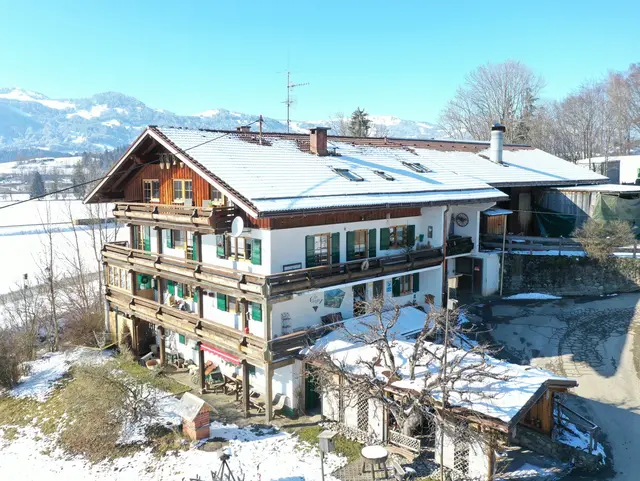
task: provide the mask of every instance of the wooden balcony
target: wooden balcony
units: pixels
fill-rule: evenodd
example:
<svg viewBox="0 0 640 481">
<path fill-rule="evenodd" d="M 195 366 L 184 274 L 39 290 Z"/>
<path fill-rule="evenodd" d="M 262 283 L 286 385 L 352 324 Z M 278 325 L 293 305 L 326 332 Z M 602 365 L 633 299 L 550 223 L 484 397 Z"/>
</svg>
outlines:
<svg viewBox="0 0 640 481">
<path fill-rule="evenodd" d="M 237 214 L 236 207 L 203 207 L 161 204 L 137 203 L 116 203 L 113 212 L 115 218 L 123 222 L 134 222 L 146 225 L 153 225 L 163 228 L 183 229 L 188 226 L 195 230 L 205 233 L 221 234 L 230 231 L 232 221 Z"/>
<path fill-rule="evenodd" d="M 299 332 L 268 342 L 261 338 L 207 319 L 201 318 L 196 314 L 184 311 L 138 296 L 119 290 L 106 287 L 106 298 L 111 304 L 112 308 L 117 306 L 120 311 L 137 317 L 147 322 L 160 326 L 188 337 L 209 343 L 241 359 L 246 359 L 254 365 L 261 365 L 265 362 L 275 362 L 297 355 L 302 348 L 307 345 L 311 338 L 306 331 Z"/>
<path fill-rule="evenodd" d="M 471 237 L 451 236 L 447 241 L 446 255 L 449 257 L 470 253 L 473 249 L 474 245 L 473 241 Z"/>
<path fill-rule="evenodd" d="M 244 272 L 180 258 L 129 248 L 121 243 L 108 243 L 103 246 L 103 260 L 108 263 L 131 269 L 143 274 L 158 275 L 181 282 L 195 284 L 210 289 L 237 296 L 243 296 L 249 300 L 260 300 L 302 291 L 343 284 L 349 282 L 369 280 L 395 273 L 439 265 L 443 261 L 442 249 L 422 249 L 385 257 L 379 257 L 296 270 L 269 275 L 264 275 Z"/>
</svg>

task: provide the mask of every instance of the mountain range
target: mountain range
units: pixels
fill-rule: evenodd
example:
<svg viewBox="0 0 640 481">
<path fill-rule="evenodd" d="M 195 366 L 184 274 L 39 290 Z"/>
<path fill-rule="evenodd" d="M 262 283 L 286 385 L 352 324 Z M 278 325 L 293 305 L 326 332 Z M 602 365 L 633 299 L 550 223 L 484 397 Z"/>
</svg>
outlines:
<svg viewBox="0 0 640 481">
<path fill-rule="evenodd" d="M 257 114 L 240 113 L 222 109 L 207 110 L 195 115 L 178 115 L 168 111 L 149 107 L 134 97 L 115 92 L 100 93 L 89 98 L 69 99 L 52 99 L 42 94 L 19 88 L 0 88 L 0 151 L 17 151 L 29 149 L 40 149 L 63 152 L 102 151 L 129 144 L 148 124 L 168 125 L 192 128 L 230 129 L 253 122 L 258 118 Z M 434 123 L 400 119 L 396 117 L 370 115 L 376 130 L 388 136 L 408 138 L 445 138 L 445 133 Z M 331 119 L 291 123 L 291 132 L 307 132 L 309 128 L 316 126 L 331 126 Z M 286 132 L 286 121 L 265 117 L 264 131 Z"/>
</svg>

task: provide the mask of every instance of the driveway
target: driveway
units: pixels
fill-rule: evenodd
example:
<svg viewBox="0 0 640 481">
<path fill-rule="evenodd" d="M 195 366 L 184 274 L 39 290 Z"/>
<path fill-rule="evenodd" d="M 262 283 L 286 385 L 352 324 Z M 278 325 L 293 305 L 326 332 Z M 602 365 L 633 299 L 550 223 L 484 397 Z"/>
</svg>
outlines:
<svg viewBox="0 0 640 481">
<path fill-rule="evenodd" d="M 498 301 L 484 306 L 483 319 L 492 326 L 494 339 L 505 347 L 500 356 L 517 362 L 529 363 L 578 380 L 579 386 L 574 390 L 575 396 L 569 396 L 567 402 L 573 409 L 592 420 L 601 427 L 614 467 L 597 475 L 580 476 L 576 474 L 564 479 L 610 479 L 618 481 L 635 481 L 640 479 L 640 356 L 640 294 L 624 294 L 612 297 L 565 299 L 550 301 Z"/>
</svg>

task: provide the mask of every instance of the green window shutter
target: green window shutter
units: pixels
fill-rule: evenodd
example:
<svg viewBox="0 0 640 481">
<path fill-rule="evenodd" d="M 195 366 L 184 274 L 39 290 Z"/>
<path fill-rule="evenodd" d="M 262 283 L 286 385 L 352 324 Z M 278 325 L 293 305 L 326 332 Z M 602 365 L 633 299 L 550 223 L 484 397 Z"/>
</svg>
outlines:
<svg viewBox="0 0 640 481">
<path fill-rule="evenodd" d="M 192 241 L 192 259 L 196 261 L 198 260 L 198 253 L 197 248 L 198 244 L 197 242 L 198 236 L 195 234 L 193 234 Z"/>
<path fill-rule="evenodd" d="M 177 295 L 180 297 L 185 297 L 183 296 L 183 292 L 184 284 L 182 283 L 177 283 Z"/>
<path fill-rule="evenodd" d="M 315 236 L 309 235 L 305 237 L 306 262 L 306 267 L 308 268 L 315 267 Z"/>
<path fill-rule="evenodd" d="M 248 366 L 248 371 L 250 375 L 255 375 L 256 371 L 256 370 L 255 366 L 251 365 Z"/>
<path fill-rule="evenodd" d="M 380 231 L 380 250 L 387 250 L 389 249 L 390 235 L 390 229 L 388 228 L 381 228 Z"/>
<path fill-rule="evenodd" d="M 415 242 L 415 225 L 408 225 L 407 228 L 407 246 L 412 247 L 414 246 Z"/>
<path fill-rule="evenodd" d="M 346 244 L 346 249 L 347 261 L 349 261 L 354 260 L 355 256 L 355 232 L 351 231 L 349 231 L 348 233 L 347 231 Z"/>
<path fill-rule="evenodd" d="M 371 259 L 372 258 L 376 257 L 376 245 L 377 241 L 376 236 L 377 232 L 376 229 L 371 229 L 369 230 L 368 239 L 368 248 L 369 250 L 368 255 Z"/>
<path fill-rule="evenodd" d="M 217 255 L 218 258 L 224 258 L 225 256 L 225 239 L 223 235 L 216 235 Z"/>
<path fill-rule="evenodd" d="M 413 276 L 413 292 L 415 293 L 419 291 L 419 273 L 414 273 Z"/>
<path fill-rule="evenodd" d="M 167 235 L 166 236 L 166 247 L 169 248 L 173 248 L 174 246 L 173 242 L 172 229 L 171 231 L 170 229 L 165 231 Z"/>
<path fill-rule="evenodd" d="M 217 293 L 217 307 L 218 309 L 223 311 L 227 311 L 227 296 L 223 294 L 219 293 Z"/>
<path fill-rule="evenodd" d="M 252 302 L 251 305 L 251 319 L 255 321 L 262 321 L 262 305 L 259 303 Z"/>
<path fill-rule="evenodd" d="M 384 281 L 380 280 L 378 281 L 374 281 L 373 286 L 373 293 L 374 299 L 383 295 L 383 282 Z"/>
<path fill-rule="evenodd" d="M 167 283 L 168 292 L 172 295 L 175 295 L 175 286 L 174 281 L 168 280 Z"/>
<path fill-rule="evenodd" d="M 186 344 L 186 339 L 184 335 L 180 334 L 179 335 L 179 343 L 182 344 Z"/>
<path fill-rule="evenodd" d="M 399 297 L 400 295 L 401 285 L 401 281 L 400 277 L 395 277 L 393 278 L 392 279 L 392 293 L 393 297 Z"/>
<path fill-rule="evenodd" d="M 332 233 L 331 236 L 331 263 L 336 264 L 340 262 L 340 243 L 339 245 L 340 233 Z"/>
<path fill-rule="evenodd" d="M 194 288 L 193 291 L 193 299 L 196 304 L 199 300 L 199 289 Z"/>
<path fill-rule="evenodd" d="M 261 240 L 259 239 L 253 239 L 252 241 L 252 245 L 251 260 L 252 264 L 257 265 L 261 265 Z"/>
<path fill-rule="evenodd" d="M 150 226 L 146 226 L 145 225 L 144 230 L 143 249 L 148 252 L 151 251 L 151 238 L 150 240 L 151 234 L 151 228 Z"/>
</svg>

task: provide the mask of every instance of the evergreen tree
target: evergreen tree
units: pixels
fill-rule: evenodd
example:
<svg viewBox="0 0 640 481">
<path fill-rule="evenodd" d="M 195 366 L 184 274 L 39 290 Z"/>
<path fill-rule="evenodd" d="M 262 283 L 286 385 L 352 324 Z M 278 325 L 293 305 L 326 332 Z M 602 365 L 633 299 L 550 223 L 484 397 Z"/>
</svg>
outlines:
<svg viewBox="0 0 640 481">
<path fill-rule="evenodd" d="M 352 114 L 349 125 L 349 132 L 351 136 L 358 137 L 368 137 L 370 132 L 372 122 L 368 117 L 368 115 L 365 110 L 358 107 Z"/>
<path fill-rule="evenodd" d="M 32 179 L 30 191 L 30 198 L 32 198 L 44 195 L 46 192 L 45 186 L 41 174 L 36 170 Z"/>
<path fill-rule="evenodd" d="M 77 185 L 79 184 L 83 184 L 87 182 L 87 178 L 83 162 L 77 162 L 74 166 L 72 177 L 72 183 L 74 186 L 73 191 L 77 199 L 81 199 L 85 197 L 87 185 Z"/>
</svg>

